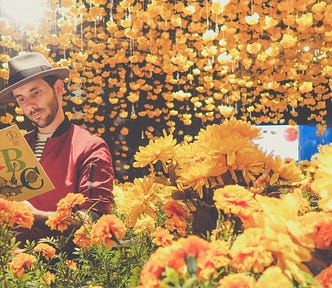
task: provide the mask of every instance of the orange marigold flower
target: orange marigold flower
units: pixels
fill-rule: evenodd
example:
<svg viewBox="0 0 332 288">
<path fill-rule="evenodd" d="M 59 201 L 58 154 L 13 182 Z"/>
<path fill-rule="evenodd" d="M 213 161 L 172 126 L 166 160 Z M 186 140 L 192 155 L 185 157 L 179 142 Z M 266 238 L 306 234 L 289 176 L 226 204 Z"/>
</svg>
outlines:
<svg viewBox="0 0 332 288">
<path fill-rule="evenodd" d="M 159 282 L 161 278 L 161 276 L 164 271 L 168 261 L 169 253 L 172 251 L 173 247 L 167 247 L 167 254 L 165 248 L 161 247 L 159 247 L 156 251 L 155 253 L 151 254 L 150 258 L 149 259 L 144 265 L 141 271 L 140 275 L 140 279 L 143 286 L 144 287 L 159 287 Z"/>
<path fill-rule="evenodd" d="M 315 278 L 322 286 L 324 288 L 328 288 L 332 287 L 332 264 L 326 268 L 319 273 Z"/>
<path fill-rule="evenodd" d="M 209 248 L 207 251 L 207 253 L 198 259 L 197 265 L 200 271 L 199 274 L 199 278 L 207 280 L 208 279 L 221 268 L 225 267 L 229 264 L 230 260 L 228 256 L 227 257 L 230 245 L 226 241 L 222 240 L 217 240 L 209 243 Z"/>
<path fill-rule="evenodd" d="M 66 266 L 72 270 L 78 271 L 76 270 L 78 270 L 77 263 L 75 261 L 71 260 L 66 260 L 65 262 Z"/>
<path fill-rule="evenodd" d="M 70 213 L 72 209 L 76 209 L 78 205 L 85 203 L 86 199 L 84 195 L 80 193 L 68 193 L 66 196 L 57 203 L 57 211 L 70 211 Z"/>
<path fill-rule="evenodd" d="M 0 198 L 0 224 L 8 224 L 13 215 L 14 207 L 14 205 L 12 201 L 9 201 L 2 198 Z"/>
<path fill-rule="evenodd" d="M 50 227 L 51 230 L 57 230 L 61 232 L 62 232 L 68 229 L 69 226 L 72 221 L 71 218 L 71 212 L 67 213 L 61 212 L 56 212 L 56 213 L 48 217 L 48 218 L 45 223 L 46 225 Z"/>
<path fill-rule="evenodd" d="M 175 231 L 180 235 L 183 237 L 186 235 L 186 231 L 187 225 L 185 221 L 175 216 L 170 218 L 165 221 L 165 224 L 167 228 L 168 229 L 172 232 Z"/>
<path fill-rule="evenodd" d="M 170 201 L 169 201 L 164 205 L 163 209 L 168 217 L 176 216 L 177 217 L 181 219 L 185 219 L 187 217 L 188 213 L 188 212 L 183 205 L 181 205 L 178 201 L 172 200 Z"/>
<path fill-rule="evenodd" d="M 24 228 L 31 228 L 34 222 L 34 218 L 33 214 L 31 210 L 27 205 L 22 202 L 19 202 L 13 201 L 14 205 L 14 214 L 11 220 L 12 225 L 13 224 L 15 223 Z"/>
<path fill-rule="evenodd" d="M 253 193 L 243 187 L 239 185 L 227 185 L 227 186 L 215 190 L 214 194 L 214 198 L 213 198 L 216 203 L 217 208 L 222 210 L 226 213 L 230 213 L 238 216 L 242 221 L 245 226 L 247 226 L 254 221 L 253 218 L 255 214 L 259 212 L 259 205 L 253 197 Z"/>
<path fill-rule="evenodd" d="M 55 253 L 56 253 L 56 249 L 48 244 L 44 243 L 38 243 L 34 249 L 34 252 L 40 253 L 44 256 L 46 260 L 48 260 L 54 257 Z"/>
<path fill-rule="evenodd" d="M 157 227 L 150 235 L 152 243 L 156 245 L 157 246 L 165 247 L 171 245 L 173 241 L 174 235 L 170 234 L 169 230 L 166 229 L 161 227 Z"/>
<path fill-rule="evenodd" d="M 218 288 L 234 288 L 238 287 L 245 288 L 254 288 L 256 284 L 256 283 L 255 279 L 248 275 L 242 274 L 231 274 L 226 276 L 219 281 L 219 285 Z"/>
<path fill-rule="evenodd" d="M 15 225 L 16 224 L 24 228 L 31 228 L 33 224 L 34 220 L 34 218 L 31 209 L 26 205 L 23 202 L 11 201 L 1 198 L 0 199 L 0 224 L 4 223 L 11 227 Z"/>
<path fill-rule="evenodd" d="M 100 218 L 99 218 L 95 224 L 92 229 L 92 241 L 94 244 L 98 244 L 105 243 L 106 247 L 111 247 L 114 245 L 114 241 L 116 241 L 119 239 L 123 239 L 125 236 L 127 228 L 125 226 L 123 222 L 119 218 L 114 215 L 113 215 L 107 214 L 109 215 L 104 215 Z"/>
<path fill-rule="evenodd" d="M 37 261 L 36 257 L 26 253 L 18 253 L 9 264 L 9 266 L 13 274 L 16 278 L 21 278 L 25 275 L 25 271 L 33 269 L 33 263 Z"/>
<path fill-rule="evenodd" d="M 73 243 L 82 248 L 87 247 L 91 244 L 91 240 L 89 236 L 89 233 L 84 225 L 82 225 L 79 229 L 75 231 L 74 236 Z"/>
<path fill-rule="evenodd" d="M 244 233 L 238 236 L 234 242 L 230 250 L 231 262 L 231 266 L 242 272 L 253 270 L 255 273 L 259 272 L 263 272 L 265 267 L 269 266 L 272 263 L 273 259 L 272 253 L 266 249 L 264 243 L 267 241 L 264 235 L 263 229 L 257 228 L 249 228 L 244 231 Z"/>
<path fill-rule="evenodd" d="M 329 221 L 325 221 L 323 220 L 315 226 L 315 235 L 314 240 L 315 238 L 315 244 L 317 248 L 322 249 L 328 249 L 331 247 L 332 243 L 332 218 L 330 217 Z"/>
<path fill-rule="evenodd" d="M 84 195 L 80 193 L 68 193 L 67 196 L 60 200 L 57 204 L 57 208 L 56 213 L 48 217 L 48 218 L 45 223 L 52 229 L 50 230 L 57 230 L 61 232 L 65 231 L 69 226 L 72 222 L 72 212 L 76 210 L 81 204 L 85 203 L 86 199 Z"/>
</svg>

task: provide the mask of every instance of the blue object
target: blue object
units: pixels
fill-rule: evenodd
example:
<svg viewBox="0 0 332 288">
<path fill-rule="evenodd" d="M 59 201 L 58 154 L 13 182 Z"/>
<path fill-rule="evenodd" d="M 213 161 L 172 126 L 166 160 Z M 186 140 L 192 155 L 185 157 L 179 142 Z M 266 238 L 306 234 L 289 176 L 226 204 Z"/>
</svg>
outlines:
<svg viewBox="0 0 332 288">
<path fill-rule="evenodd" d="M 318 146 L 321 145 L 325 145 L 332 142 L 332 127 L 327 127 L 323 135 L 318 137 L 316 133 L 318 128 L 314 125 L 298 125 L 299 133 L 299 160 L 311 160 L 312 155 L 316 154 L 318 151 Z"/>
</svg>

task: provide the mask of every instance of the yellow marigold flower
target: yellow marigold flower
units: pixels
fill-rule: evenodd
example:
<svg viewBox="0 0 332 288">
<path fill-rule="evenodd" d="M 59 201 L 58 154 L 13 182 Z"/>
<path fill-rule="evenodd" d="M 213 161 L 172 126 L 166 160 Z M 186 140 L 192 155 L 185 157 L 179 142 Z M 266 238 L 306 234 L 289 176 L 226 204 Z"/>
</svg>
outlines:
<svg viewBox="0 0 332 288">
<path fill-rule="evenodd" d="M 169 230 L 161 227 L 158 227 L 150 234 L 151 242 L 157 246 L 165 247 L 171 245 L 173 241 L 174 235 L 170 234 Z"/>
<path fill-rule="evenodd" d="M 311 253 L 314 249 L 313 228 L 311 224 L 303 225 L 308 222 L 302 221 L 302 216 L 298 216 L 298 212 L 302 204 L 302 195 L 300 190 L 296 193 L 291 193 L 287 194 L 281 199 L 264 196 L 256 195 L 256 199 L 262 208 L 263 210 L 262 218 L 259 222 L 264 230 L 266 239 L 265 243 L 265 247 L 267 250 L 272 252 L 278 264 L 289 278 L 294 278 L 300 283 L 305 283 L 305 273 L 310 273 L 308 268 L 302 263 L 307 262 L 311 259 Z"/>
<path fill-rule="evenodd" d="M 230 254 L 231 260 L 230 264 L 233 268 L 242 272 L 251 271 L 251 270 L 256 273 L 263 272 L 273 261 L 273 256 L 271 252 L 267 250 L 265 243 L 268 239 L 267 240 L 264 234 L 264 230 L 260 228 L 250 228 L 245 230 L 243 234 L 239 235 L 235 240 L 230 250 Z"/>
<path fill-rule="evenodd" d="M 318 153 L 312 156 L 312 164 L 317 167 L 316 173 L 315 171 L 314 179 L 311 185 L 312 190 L 320 196 L 319 204 L 320 208 L 326 211 L 332 211 L 332 170 L 331 166 L 332 156 L 332 144 L 324 145 L 318 147 Z"/>
<path fill-rule="evenodd" d="M 276 266 L 271 266 L 266 269 L 262 274 L 260 278 L 258 279 L 257 288 L 268 288 L 266 287 L 273 288 L 279 288 L 281 287 L 286 288 L 290 288 L 294 287 L 292 282 L 282 271 L 280 267 Z"/>
<path fill-rule="evenodd" d="M 296 22 L 298 25 L 297 29 L 300 31 L 304 31 L 313 25 L 313 14 L 311 13 L 306 13 L 302 15 L 301 16 L 296 18 Z"/>
<path fill-rule="evenodd" d="M 142 215 L 146 214 L 155 219 L 156 219 L 157 204 L 162 204 L 167 202 L 171 197 L 172 192 L 176 190 L 176 188 L 169 185 L 165 185 L 161 183 L 158 183 L 158 179 L 154 177 L 146 177 L 142 178 L 136 178 L 133 183 L 122 186 L 123 192 L 121 195 L 116 197 L 116 201 L 119 213 L 123 213 L 126 217 L 126 224 L 130 226 L 134 226 L 138 218 Z"/>
<path fill-rule="evenodd" d="M 251 15 L 247 15 L 245 18 L 246 23 L 249 25 L 254 25 L 258 23 L 260 18 L 260 15 L 259 14 L 255 12 L 256 13 L 254 13 Z"/>
<path fill-rule="evenodd" d="M 296 161 L 291 159 L 283 159 L 277 156 L 275 157 L 269 157 L 266 162 L 266 167 L 274 172 L 274 174 L 271 178 L 271 183 L 269 184 L 275 184 L 278 180 L 279 179 L 285 180 L 291 182 L 299 182 L 305 179 L 305 178 L 302 171 L 300 167 Z"/>
<path fill-rule="evenodd" d="M 290 34 L 284 34 L 280 43 L 280 46 L 283 48 L 290 48 L 294 47 L 298 40 L 297 37 Z"/>
<path fill-rule="evenodd" d="M 299 91 L 302 93 L 307 93 L 312 91 L 313 89 L 313 83 L 308 81 L 304 81 L 299 87 Z"/>
<path fill-rule="evenodd" d="M 47 285 L 51 285 L 50 284 L 55 282 L 56 276 L 55 274 L 49 271 L 47 271 L 43 274 L 43 278 Z"/>
<path fill-rule="evenodd" d="M 41 253 L 46 260 L 48 260 L 54 257 L 55 253 L 56 253 L 56 249 L 48 244 L 44 243 L 38 243 L 34 249 L 34 252 Z"/>
<path fill-rule="evenodd" d="M 156 220 L 150 216 L 146 214 L 143 214 L 138 218 L 136 223 L 134 227 L 134 233 L 136 234 L 150 232 L 150 231 L 155 229 L 156 224 Z"/>
<path fill-rule="evenodd" d="M 218 288 L 231 288 L 235 287 L 248 288 L 255 288 L 256 286 L 256 280 L 250 276 L 245 274 L 241 274 L 237 273 L 239 274 L 230 274 L 224 277 L 219 281 L 219 285 Z"/>
<path fill-rule="evenodd" d="M 21 278 L 25 275 L 25 271 L 33 269 L 33 263 L 37 261 L 36 257 L 28 254 L 26 253 L 18 253 L 9 264 L 9 266 L 13 274 L 16 278 Z"/>
<path fill-rule="evenodd" d="M 203 35 L 202 37 L 204 42 L 212 41 L 216 39 L 218 35 L 218 33 L 216 31 L 212 30 L 207 30 Z"/>
<path fill-rule="evenodd" d="M 176 140 L 174 139 L 172 134 L 166 136 L 166 132 L 164 130 L 164 137 L 157 138 L 155 139 L 151 139 L 146 147 L 140 146 L 138 152 L 134 155 L 135 161 L 133 164 L 134 167 L 144 167 L 148 165 L 152 165 L 158 161 L 160 161 L 164 164 L 170 159 L 171 159 L 174 153 L 174 147 L 176 144 Z"/>
</svg>

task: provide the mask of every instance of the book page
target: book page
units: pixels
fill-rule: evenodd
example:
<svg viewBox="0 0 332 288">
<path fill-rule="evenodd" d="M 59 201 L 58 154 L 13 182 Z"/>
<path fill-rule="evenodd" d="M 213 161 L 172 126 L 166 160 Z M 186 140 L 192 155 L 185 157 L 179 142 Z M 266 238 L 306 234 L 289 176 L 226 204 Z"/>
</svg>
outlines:
<svg viewBox="0 0 332 288">
<path fill-rule="evenodd" d="M 0 130 L 0 197 L 9 200 L 21 201 L 29 199 L 46 192 L 53 190 L 54 186 L 41 165 L 35 156 L 31 148 L 16 124 Z"/>
</svg>

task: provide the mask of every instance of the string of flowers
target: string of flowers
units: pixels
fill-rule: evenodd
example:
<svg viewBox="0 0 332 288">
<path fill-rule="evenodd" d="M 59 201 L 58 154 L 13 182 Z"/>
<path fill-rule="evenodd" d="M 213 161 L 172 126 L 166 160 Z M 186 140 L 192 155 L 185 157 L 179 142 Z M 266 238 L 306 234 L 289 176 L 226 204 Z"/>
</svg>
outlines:
<svg viewBox="0 0 332 288">
<path fill-rule="evenodd" d="M 177 139 L 196 134 L 197 129 L 220 120 L 224 106 L 232 107 L 240 119 L 257 123 L 283 123 L 293 125 L 298 122 L 313 121 L 317 124 L 318 132 L 321 136 L 326 128 L 327 110 L 331 95 L 332 62 L 331 58 L 332 24 L 330 18 L 332 4 L 327 1 L 246 1 L 242 0 L 234 1 L 217 0 L 203 1 L 192 0 L 185 2 L 115 0 L 111 1 L 64 1 L 48 0 L 46 11 L 38 26 L 22 25 L 15 19 L 0 16 L 0 88 L 7 82 L 8 70 L 4 63 L 22 51 L 37 51 L 43 53 L 56 65 L 72 67 L 68 82 L 69 94 L 63 99 L 68 116 L 94 133 L 110 139 L 115 158 L 116 172 L 126 181 L 129 177 L 132 152 L 133 148 L 128 136 L 136 134 L 148 139 L 162 134 L 163 129 L 173 134 Z M 21 111 L 13 106 L 6 106 L 0 118 L 2 125 L 13 123 L 14 119 L 21 121 L 23 130 L 27 127 Z"/>
</svg>

